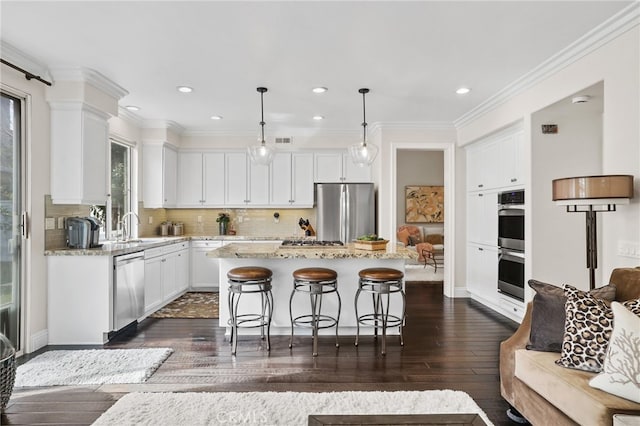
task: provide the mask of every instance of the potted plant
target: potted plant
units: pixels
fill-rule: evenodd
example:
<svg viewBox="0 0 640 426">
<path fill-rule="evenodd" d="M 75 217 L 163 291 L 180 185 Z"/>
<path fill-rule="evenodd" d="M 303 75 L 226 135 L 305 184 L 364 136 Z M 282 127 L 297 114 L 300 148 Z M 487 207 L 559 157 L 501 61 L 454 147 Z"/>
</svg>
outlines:
<svg viewBox="0 0 640 426">
<path fill-rule="evenodd" d="M 228 213 L 218 213 L 218 218 L 217 216 L 216 221 L 219 225 L 219 235 L 226 235 L 227 233 L 228 225 L 230 221 L 230 217 Z"/>
</svg>

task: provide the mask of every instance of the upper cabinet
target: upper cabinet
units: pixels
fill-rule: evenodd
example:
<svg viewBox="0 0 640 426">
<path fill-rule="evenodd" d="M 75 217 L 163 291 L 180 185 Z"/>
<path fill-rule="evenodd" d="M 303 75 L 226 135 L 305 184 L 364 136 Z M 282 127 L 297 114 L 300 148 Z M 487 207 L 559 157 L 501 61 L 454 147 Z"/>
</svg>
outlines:
<svg viewBox="0 0 640 426">
<path fill-rule="evenodd" d="M 225 153 L 180 152 L 178 155 L 178 180 L 177 203 L 177 207 L 215 207 L 224 206 L 225 201 L 224 196 L 225 184 Z"/>
<path fill-rule="evenodd" d="M 175 207 L 177 203 L 177 182 L 178 156 L 177 152 L 171 145 L 165 144 L 144 144 L 143 149 L 143 202 L 145 208 L 160 208 Z"/>
<path fill-rule="evenodd" d="M 108 195 L 108 140 L 109 134 L 108 119 L 118 114 L 118 102 L 127 92 L 100 74 L 86 69 L 57 69 L 52 73 L 56 84 L 47 88 L 46 97 L 50 106 L 51 168 L 50 173 L 51 195 L 53 203 L 60 204 L 105 205 Z"/>
<path fill-rule="evenodd" d="M 225 207 L 256 207 L 269 205 L 269 166 L 252 164 L 245 152 L 225 153 Z"/>
<path fill-rule="evenodd" d="M 314 203 L 314 188 L 313 153 L 302 153 L 278 152 L 274 156 L 271 166 L 270 193 L 269 204 L 272 206 L 311 208 Z"/>
<path fill-rule="evenodd" d="M 467 191 L 482 191 L 490 189 L 523 186 L 525 182 L 525 176 L 523 172 L 524 160 L 524 144 L 523 131 L 519 126 L 505 131 L 467 148 Z"/>
<path fill-rule="evenodd" d="M 353 163 L 348 153 L 344 151 L 330 151 L 328 152 L 318 152 L 314 154 L 314 181 L 319 183 L 344 182 L 371 182 L 371 166 L 359 166 Z"/>
<path fill-rule="evenodd" d="M 70 109 L 57 109 L 52 104 L 51 113 L 51 188 L 52 202 L 58 204 L 90 204 L 105 205 L 107 198 L 107 175 L 108 129 L 107 116 L 88 109 L 84 106 Z"/>
</svg>

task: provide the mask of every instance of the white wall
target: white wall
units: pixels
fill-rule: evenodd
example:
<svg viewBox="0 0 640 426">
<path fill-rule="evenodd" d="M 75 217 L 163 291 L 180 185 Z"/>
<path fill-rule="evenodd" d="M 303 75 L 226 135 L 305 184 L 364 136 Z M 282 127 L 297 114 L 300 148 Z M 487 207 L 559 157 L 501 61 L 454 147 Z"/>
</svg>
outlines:
<svg viewBox="0 0 640 426">
<path fill-rule="evenodd" d="M 551 180 L 559 178 L 602 174 L 602 116 L 601 109 L 586 109 L 587 105 L 572 105 L 570 98 L 559 102 L 563 108 L 552 106 L 534 114 L 532 118 L 532 150 L 531 155 L 533 164 L 540 165 L 532 170 L 530 219 L 533 230 L 532 257 L 536 259 L 531 271 L 532 276 L 542 281 L 560 284 L 568 283 L 584 290 L 589 290 L 589 276 L 586 267 L 585 213 L 567 213 L 565 207 L 557 206 L 552 202 L 552 189 Z M 558 134 L 542 134 L 540 124 L 558 124 Z M 596 275 L 597 286 L 602 281 L 602 269 L 599 268 Z M 592 102 L 602 104 L 602 98 L 594 98 Z M 573 161 L 578 156 L 581 161 Z M 599 213 L 598 220 L 603 216 Z"/>
<path fill-rule="evenodd" d="M 30 214 L 30 236 L 24 246 L 23 256 L 26 256 L 27 268 L 25 279 L 25 310 L 27 314 L 25 320 L 25 339 L 23 347 L 26 353 L 36 350 L 47 343 L 47 263 L 44 255 L 45 239 L 44 222 L 45 195 L 50 193 L 49 177 L 50 163 L 50 113 L 49 106 L 45 99 L 45 85 L 35 80 L 26 80 L 24 75 L 2 65 L 2 87 L 19 95 L 26 95 L 28 108 L 26 116 L 27 136 L 27 210 Z"/>
<path fill-rule="evenodd" d="M 628 206 L 621 206 L 616 213 L 599 216 L 599 226 L 602 230 L 603 249 L 599 256 L 599 267 L 606 278 L 614 267 L 632 266 L 640 264 L 640 260 L 617 255 L 616 250 L 619 241 L 631 241 L 640 244 L 640 66 L 640 28 L 636 26 L 606 44 L 510 99 L 506 102 L 458 129 L 459 144 L 464 145 L 520 119 L 526 123 L 530 120 L 533 113 L 600 81 L 604 81 L 604 106 L 602 155 L 599 160 L 603 174 L 630 174 L 635 176 L 635 197 Z M 564 244 L 556 239 L 539 240 L 534 224 L 527 229 L 528 245 L 532 239 L 541 245 Z M 533 158 L 528 185 L 547 165 L 539 159 Z M 580 240 L 584 238 L 584 228 L 577 226 L 567 239 Z M 590 157 L 577 152 L 573 157 L 563 159 L 568 162 L 591 161 Z M 546 264 L 536 257 L 530 257 L 531 270 L 539 270 Z M 544 228 L 553 226 L 553 218 L 539 218 L 537 225 Z M 532 140 L 525 124 L 525 146 L 531 147 Z M 562 280 L 554 274 L 547 277 L 552 281 Z M 562 263 L 562 257 L 554 259 L 555 263 Z"/>
</svg>

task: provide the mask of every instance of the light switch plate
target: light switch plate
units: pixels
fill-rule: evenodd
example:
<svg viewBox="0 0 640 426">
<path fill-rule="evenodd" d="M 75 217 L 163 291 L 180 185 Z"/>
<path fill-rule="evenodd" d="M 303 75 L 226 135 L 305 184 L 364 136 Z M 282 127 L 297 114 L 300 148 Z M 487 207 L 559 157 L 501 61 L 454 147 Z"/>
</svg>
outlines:
<svg viewBox="0 0 640 426">
<path fill-rule="evenodd" d="M 58 229 L 64 229 L 65 225 L 65 218 L 63 217 L 58 217 L 57 220 L 58 221 L 57 226 Z"/>
<path fill-rule="evenodd" d="M 633 258 L 640 259 L 640 243 L 635 242 L 631 241 L 619 241 L 618 246 L 617 255 L 621 256 Z"/>
<path fill-rule="evenodd" d="M 53 230 L 57 227 L 56 226 L 55 218 L 45 218 L 45 230 Z"/>
</svg>

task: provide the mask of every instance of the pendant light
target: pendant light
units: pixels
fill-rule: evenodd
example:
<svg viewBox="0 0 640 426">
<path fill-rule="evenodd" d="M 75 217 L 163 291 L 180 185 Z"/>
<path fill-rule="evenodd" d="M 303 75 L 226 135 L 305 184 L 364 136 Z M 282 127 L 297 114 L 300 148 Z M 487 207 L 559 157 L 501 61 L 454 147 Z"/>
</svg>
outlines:
<svg viewBox="0 0 640 426">
<path fill-rule="evenodd" d="M 376 157 L 378 150 L 378 148 L 374 145 L 367 144 L 367 132 L 365 96 L 370 90 L 367 88 L 362 88 L 357 91 L 362 94 L 363 102 L 363 124 L 362 122 L 363 131 L 362 142 L 349 146 L 349 153 L 351 158 L 354 163 L 362 167 L 366 165 L 371 165 Z"/>
<path fill-rule="evenodd" d="M 248 152 L 250 156 L 252 162 L 256 164 L 267 165 L 271 163 L 274 153 L 274 149 L 267 146 L 265 142 L 264 133 L 264 124 L 265 126 L 264 118 L 263 95 L 268 89 L 264 87 L 258 87 L 257 90 L 260 94 L 261 106 L 261 119 L 260 123 L 261 129 L 261 133 L 260 144 L 255 146 L 248 147 Z"/>
</svg>

